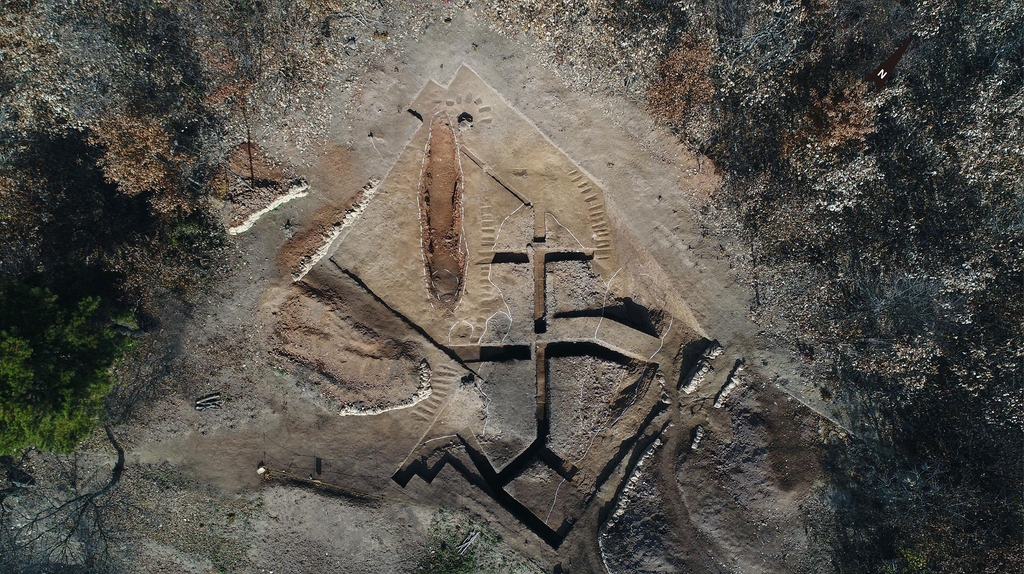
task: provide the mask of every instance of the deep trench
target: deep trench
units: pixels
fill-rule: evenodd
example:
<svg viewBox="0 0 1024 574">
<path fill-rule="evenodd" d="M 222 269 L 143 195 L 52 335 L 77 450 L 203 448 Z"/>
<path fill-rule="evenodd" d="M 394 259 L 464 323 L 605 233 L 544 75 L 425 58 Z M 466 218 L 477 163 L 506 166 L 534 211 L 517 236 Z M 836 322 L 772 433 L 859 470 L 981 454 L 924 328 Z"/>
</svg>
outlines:
<svg viewBox="0 0 1024 574">
<path fill-rule="evenodd" d="M 539 460 L 564 479 L 571 480 L 580 470 L 547 448 L 549 426 L 547 387 L 548 356 L 596 356 L 622 363 L 631 363 L 631 359 L 615 351 L 590 342 L 560 342 L 538 345 L 536 359 L 538 367 L 537 436 L 530 446 L 500 471 L 496 471 L 474 436 L 469 433 L 459 433 L 458 437 L 476 468 L 476 473 L 450 452 L 445 452 L 434 465 L 428 465 L 429 455 L 414 461 L 394 473 L 392 479 L 404 488 L 416 474 L 430 484 L 446 464 L 450 464 L 471 484 L 479 488 L 535 534 L 556 550 L 574 527 L 574 521 L 566 518 L 556 531 L 522 503 L 503 489 L 535 461 Z M 588 502 L 610 477 L 626 456 L 632 452 L 625 477 L 643 454 L 635 448 L 640 442 L 645 449 L 653 437 L 644 437 L 653 422 L 670 405 L 659 400 L 650 410 L 636 432 L 621 441 L 615 453 L 598 472 L 593 492 L 588 494 Z M 642 395 L 658 370 L 658 364 L 649 364 L 632 386 L 638 396 Z M 609 509 L 614 503 L 614 499 L 600 509 L 599 516 L 602 522 L 606 519 Z M 623 488 L 619 484 L 617 493 Z"/>
<path fill-rule="evenodd" d="M 628 297 L 623 299 L 621 304 L 613 306 L 607 306 L 602 308 L 578 310 L 555 313 L 553 318 L 595 317 L 599 317 L 619 323 L 653 337 L 660 337 L 647 308 L 633 301 Z"/>
<path fill-rule="evenodd" d="M 593 356 L 623 364 L 631 364 L 633 360 L 618 352 L 593 342 L 535 343 L 535 357 L 537 384 L 537 435 L 529 446 L 499 472 L 495 469 L 472 433 L 459 433 L 458 437 L 475 468 L 475 472 L 456 456 L 446 451 L 434 465 L 428 465 L 429 454 L 408 464 L 394 473 L 391 479 L 404 488 L 416 474 L 430 484 L 446 465 L 451 465 L 470 483 L 489 496 L 531 531 L 556 550 L 572 529 L 575 523 L 567 517 L 556 531 L 521 502 L 503 489 L 537 459 L 565 480 L 571 480 L 581 470 L 546 447 L 550 429 L 547 395 L 548 357 Z M 644 449 L 653 438 L 644 436 L 657 416 L 668 407 L 668 403 L 659 400 L 651 409 L 636 432 L 622 440 L 613 455 L 598 472 L 593 491 L 586 496 L 588 504 L 628 454 L 632 452 L 626 471 L 626 477 L 644 450 L 636 448 L 639 442 Z M 334 264 L 381 304 L 436 347 L 468 369 L 467 362 L 476 362 L 435 341 L 418 325 L 391 307 L 354 274 Z M 530 348 L 523 345 L 479 347 L 479 360 L 489 362 L 516 359 L 528 359 Z M 629 387 L 635 397 L 644 395 L 658 368 L 657 364 L 647 364 L 634 384 Z M 590 259 L 588 254 L 551 252 L 544 255 L 544 260 Z M 599 510 L 599 519 L 603 523 L 614 504 L 615 497 Z M 683 353 L 687 356 L 704 351 L 707 344 L 688 347 Z M 517 254 L 496 254 L 496 258 L 505 257 L 520 262 Z M 632 400 L 625 405 L 615 404 L 624 411 L 632 405 Z M 644 307 L 633 304 L 643 310 L 649 324 L 650 320 Z M 624 485 L 620 484 L 615 492 L 620 493 Z M 545 326 L 541 316 L 540 329 Z"/>
</svg>

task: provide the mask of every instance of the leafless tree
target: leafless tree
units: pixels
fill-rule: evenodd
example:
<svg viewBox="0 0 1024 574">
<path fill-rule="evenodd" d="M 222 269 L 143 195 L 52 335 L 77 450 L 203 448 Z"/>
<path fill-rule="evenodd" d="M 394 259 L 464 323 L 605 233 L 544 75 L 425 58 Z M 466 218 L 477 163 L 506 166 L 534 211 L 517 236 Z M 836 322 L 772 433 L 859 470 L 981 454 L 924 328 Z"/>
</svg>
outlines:
<svg viewBox="0 0 1024 574">
<path fill-rule="evenodd" d="M 106 465 L 82 451 L 66 456 L 27 452 L 19 461 L 7 460 L 8 487 L 0 493 L 0 552 L 5 558 L 5 567 L 22 572 L 109 572 L 117 569 L 109 548 L 121 536 L 111 512 L 126 503 L 118 495 L 117 488 L 125 468 L 125 454 L 110 427 L 105 426 L 106 436 L 118 456 L 108 478 L 103 478 L 99 471 Z M 29 472 L 33 467 L 30 460 L 35 456 L 53 457 L 44 465 L 47 476 L 33 477 Z"/>
</svg>

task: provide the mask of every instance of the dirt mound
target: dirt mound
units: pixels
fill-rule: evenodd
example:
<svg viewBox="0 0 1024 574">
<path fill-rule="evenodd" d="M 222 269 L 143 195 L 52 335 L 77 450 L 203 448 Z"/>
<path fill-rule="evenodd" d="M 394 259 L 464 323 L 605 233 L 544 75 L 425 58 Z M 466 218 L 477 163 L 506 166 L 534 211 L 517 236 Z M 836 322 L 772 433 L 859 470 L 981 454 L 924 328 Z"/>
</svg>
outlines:
<svg viewBox="0 0 1024 574">
<path fill-rule="evenodd" d="M 271 204 L 277 197 L 287 192 L 295 179 L 289 166 L 275 160 L 257 145 L 243 142 L 234 149 L 226 162 L 225 187 L 225 195 L 227 218 L 231 227 L 241 224 L 247 217 Z"/>
<path fill-rule="evenodd" d="M 327 241 L 333 230 L 340 226 L 348 208 L 329 203 L 315 211 L 307 224 L 292 235 L 278 253 L 278 262 L 285 268 L 294 271 L 299 269 L 304 260 L 308 258 Z"/>
<path fill-rule="evenodd" d="M 417 394 L 422 378 L 421 360 L 424 355 L 416 343 L 390 337 L 356 319 L 337 293 L 319 290 L 301 282 L 295 284 L 276 314 L 275 333 L 280 343 L 279 354 L 308 369 L 311 381 L 332 408 L 340 410 L 379 410 L 406 404 Z"/>
</svg>

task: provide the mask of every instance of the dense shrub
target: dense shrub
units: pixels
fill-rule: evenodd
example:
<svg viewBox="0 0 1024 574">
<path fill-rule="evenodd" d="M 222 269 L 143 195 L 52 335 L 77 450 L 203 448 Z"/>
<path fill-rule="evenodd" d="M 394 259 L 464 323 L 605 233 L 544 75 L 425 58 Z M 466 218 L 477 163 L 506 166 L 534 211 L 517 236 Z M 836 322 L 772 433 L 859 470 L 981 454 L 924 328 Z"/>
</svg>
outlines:
<svg viewBox="0 0 1024 574">
<path fill-rule="evenodd" d="M 57 451 L 71 451 L 84 436 L 91 431 L 101 411 L 103 398 L 111 385 L 109 370 L 113 362 L 127 344 L 127 340 L 101 321 L 99 313 L 100 300 L 88 297 L 65 307 L 48 289 L 29 286 L 18 281 L 4 280 L 0 284 L 0 455 L 14 454 L 28 446 Z"/>
</svg>

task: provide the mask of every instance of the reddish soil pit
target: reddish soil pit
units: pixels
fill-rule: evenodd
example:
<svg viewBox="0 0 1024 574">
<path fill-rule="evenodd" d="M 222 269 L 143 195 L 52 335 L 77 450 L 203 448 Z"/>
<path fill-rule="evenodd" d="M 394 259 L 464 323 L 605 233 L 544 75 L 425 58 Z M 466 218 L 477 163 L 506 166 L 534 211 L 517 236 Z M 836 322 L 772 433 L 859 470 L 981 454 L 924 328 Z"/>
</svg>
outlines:
<svg viewBox="0 0 1024 574">
<path fill-rule="evenodd" d="M 461 295 L 466 259 L 462 238 L 462 200 L 464 183 L 451 118 L 445 113 L 439 113 L 432 119 L 420 186 L 422 240 L 431 296 L 449 308 L 453 308 Z"/>
</svg>

